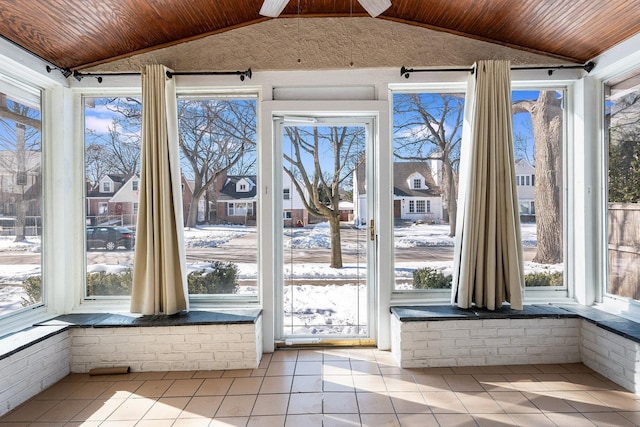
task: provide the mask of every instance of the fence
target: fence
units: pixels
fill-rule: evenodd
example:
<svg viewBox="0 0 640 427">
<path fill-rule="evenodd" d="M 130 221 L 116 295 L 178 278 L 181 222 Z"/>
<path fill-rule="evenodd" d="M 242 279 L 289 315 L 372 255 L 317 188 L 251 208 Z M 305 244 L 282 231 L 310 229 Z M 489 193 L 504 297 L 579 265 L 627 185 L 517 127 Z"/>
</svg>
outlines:
<svg viewBox="0 0 640 427">
<path fill-rule="evenodd" d="M 608 214 L 608 262 L 609 268 L 608 293 L 619 296 L 636 299 L 640 299 L 640 203 L 628 204 L 615 203 L 609 205 Z"/>
</svg>

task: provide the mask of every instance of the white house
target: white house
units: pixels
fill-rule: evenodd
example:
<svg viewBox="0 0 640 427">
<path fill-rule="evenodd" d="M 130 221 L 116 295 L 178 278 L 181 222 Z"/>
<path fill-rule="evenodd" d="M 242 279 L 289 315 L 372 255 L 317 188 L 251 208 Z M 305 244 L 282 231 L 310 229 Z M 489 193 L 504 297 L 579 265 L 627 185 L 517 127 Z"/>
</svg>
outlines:
<svg viewBox="0 0 640 427">
<path fill-rule="evenodd" d="M 517 159 L 515 163 L 516 179 L 517 192 L 519 204 L 519 211 L 520 215 L 535 215 L 534 193 L 535 179 L 535 167 L 525 159 Z"/>
</svg>

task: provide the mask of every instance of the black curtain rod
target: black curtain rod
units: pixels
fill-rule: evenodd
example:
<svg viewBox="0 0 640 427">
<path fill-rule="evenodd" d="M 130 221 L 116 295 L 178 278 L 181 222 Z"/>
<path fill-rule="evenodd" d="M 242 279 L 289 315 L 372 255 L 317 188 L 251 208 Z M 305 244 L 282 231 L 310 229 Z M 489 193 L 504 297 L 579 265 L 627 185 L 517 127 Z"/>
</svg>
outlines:
<svg viewBox="0 0 640 427">
<path fill-rule="evenodd" d="M 561 69 L 582 69 L 588 73 L 589 73 L 594 69 L 596 64 L 590 61 L 583 65 L 568 65 L 546 66 L 521 66 L 511 67 L 512 70 L 548 70 L 548 74 L 552 75 L 554 70 Z M 474 72 L 474 68 L 454 68 L 444 69 L 440 68 L 420 69 L 407 68 L 402 65 L 400 72 L 401 75 L 408 79 L 411 73 L 418 72 Z"/>
<path fill-rule="evenodd" d="M 103 77 L 118 76 L 132 76 L 141 75 L 141 72 L 122 72 L 98 74 L 96 73 L 83 73 L 76 70 L 72 71 L 67 68 L 62 69 L 60 68 L 54 68 L 47 66 L 46 68 L 49 73 L 53 70 L 56 69 L 60 70 L 64 77 L 68 79 L 72 74 L 74 78 L 79 81 L 86 77 L 92 77 L 97 79 L 98 83 L 102 83 Z M 244 71 L 208 71 L 186 72 L 175 72 L 167 71 L 166 74 L 168 78 L 172 78 L 173 76 L 196 75 L 239 75 L 241 81 L 243 81 L 247 78 L 251 79 L 252 75 L 252 70 L 250 68 Z"/>
</svg>

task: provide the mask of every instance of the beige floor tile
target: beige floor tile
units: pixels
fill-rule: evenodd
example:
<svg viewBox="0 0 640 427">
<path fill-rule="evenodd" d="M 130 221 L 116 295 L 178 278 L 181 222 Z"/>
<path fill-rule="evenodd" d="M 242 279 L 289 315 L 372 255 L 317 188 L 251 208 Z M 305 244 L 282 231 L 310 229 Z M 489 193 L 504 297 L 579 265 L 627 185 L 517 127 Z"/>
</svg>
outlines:
<svg viewBox="0 0 640 427">
<path fill-rule="evenodd" d="M 224 371 L 222 377 L 225 378 L 231 378 L 250 377 L 251 375 L 253 370 L 251 369 L 240 369 L 236 370 L 228 370 Z"/>
<path fill-rule="evenodd" d="M 71 422 L 64 423 L 64 427 L 99 427 L 102 423 L 102 421 L 69 421 Z M 21 427 L 23 426 L 17 425 L 15 425 L 11 424 L 13 425 L 7 427 Z M 24 423 L 24 427 L 28 426 Z"/>
<path fill-rule="evenodd" d="M 258 394 L 263 380 L 261 377 L 250 377 L 248 378 L 235 378 L 229 389 L 227 393 L 229 395 L 241 395 Z"/>
<path fill-rule="evenodd" d="M 548 387 L 546 382 L 538 380 L 533 374 L 512 374 L 504 375 L 506 380 L 511 383 L 511 387 L 515 390 L 521 391 L 542 392 L 549 391 L 549 387 Z M 543 374 L 535 374 L 538 375 L 545 375 Z"/>
<path fill-rule="evenodd" d="M 194 379 L 201 378 L 205 379 L 210 378 L 221 378 L 223 374 L 223 371 L 204 370 L 202 371 L 196 371 L 196 372 L 193 376 Z"/>
<path fill-rule="evenodd" d="M 66 399 L 65 400 L 57 401 L 55 406 L 44 413 L 38 418 L 38 422 L 46 421 L 49 422 L 65 422 L 71 420 L 74 416 L 80 412 L 92 402 L 92 400 Z"/>
<path fill-rule="evenodd" d="M 156 380 L 160 380 L 164 378 L 168 373 L 169 372 L 140 372 L 135 378 L 135 380 L 141 381 Z"/>
<path fill-rule="evenodd" d="M 472 414 L 473 418 L 479 427 L 497 427 L 518 426 L 511 418 L 508 414 L 504 413 L 495 413 L 491 414 Z"/>
<path fill-rule="evenodd" d="M 285 415 L 277 415 L 273 416 L 251 416 L 248 421 L 247 427 L 282 427 L 285 425 L 286 417 Z"/>
<path fill-rule="evenodd" d="M 216 418 L 223 417 L 248 417 L 250 414 L 256 399 L 256 395 L 237 395 L 235 396 L 226 396 L 221 403 L 219 408 L 216 414 Z"/>
<path fill-rule="evenodd" d="M 362 427 L 396 427 L 400 425 L 398 419 L 396 415 L 392 413 L 381 413 L 379 414 L 361 414 L 361 423 Z"/>
<path fill-rule="evenodd" d="M 456 367 L 451 367 L 452 370 L 454 374 L 459 375 L 469 375 L 482 374 L 483 372 L 481 367 L 475 366 L 460 366 Z"/>
<path fill-rule="evenodd" d="M 347 360 L 329 360 L 323 362 L 322 371 L 322 376 L 331 375 L 351 375 L 351 363 Z"/>
<path fill-rule="evenodd" d="M 82 388 L 87 383 L 83 382 L 58 382 L 37 395 L 33 398 L 39 400 L 59 400 L 63 399 L 67 397 L 80 388 Z"/>
<path fill-rule="evenodd" d="M 549 412 L 545 414 L 555 425 L 560 426 L 583 427 L 593 427 L 596 425 L 581 414 L 576 412 L 572 413 L 557 413 Z"/>
<path fill-rule="evenodd" d="M 498 374 L 474 374 L 473 376 L 476 380 L 483 388 L 486 391 L 509 391 L 513 390 L 510 382 L 506 380 L 505 376 Z"/>
<path fill-rule="evenodd" d="M 540 365 L 532 365 L 535 366 L 540 372 L 549 374 L 552 373 L 567 373 L 571 372 L 564 365 L 560 364 L 544 364 Z"/>
<path fill-rule="evenodd" d="M 214 378 L 210 379 L 205 379 L 195 394 L 197 396 L 222 395 L 226 395 L 226 394 L 234 380 L 235 379 L 229 378 Z"/>
<path fill-rule="evenodd" d="M 322 376 L 309 376 L 305 375 L 303 376 L 294 376 L 292 385 L 291 393 L 313 393 L 322 391 Z"/>
<path fill-rule="evenodd" d="M 352 376 L 348 375 L 324 375 L 323 378 L 323 391 L 328 392 L 354 392 L 355 389 Z"/>
<path fill-rule="evenodd" d="M 208 427 L 211 422 L 211 419 L 202 417 L 203 418 L 194 418 L 176 419 L 172 427 Z"/>
<path fill-rule="evenodd" d="M 141 419 L 156 420 L 177 419 L 190 400 L 190 397 L 170 397 L 164 398 L 159 398 Z"/>
<path fill-rule="evenodd" d="M 620 411 L 618 413 L 635 424 L 640 426 L 640 411 L 634 412 Z"/>
<path fill-rule="evenodd" d="M 552 427 L 556 425 L 544 414 L 509 414 L 515 424 L 521 427 Z"/>
<path fill-rule="evenodd" d="M 298 354 L 298 350 L 278 350 L 272 354 L 271 360 L 272 364 L 274 362 L 280 362 L 291 361 L 295 362 L 297 359 Z"/>
<path fill-rule="evenodd" d="M 136 425 L 136 427 L 171 427 L 174 423 L 175 419 L 144 419 L 139 421 Z"/>
<path fill-rule="evenodd" d="M 323 360 L 323 352 L 322 348 L 317 350 L 299 350 L 298 353 L 297 361 L 299 362 L 304 361 L 318 361 L 322 362 Z"/>
<path fill-rule="evenodd" d="M 359 410 L 361 414 L 395 413 L 390 397 L 385 393 L 370 393 L 366 392 L 360 393 L 356 393 Z"/>
<path fill-rule="evenodd" d="M 99 421 L 106 420 L 126 399 L 114 399 L 100 399 L 94 400 L 82 410 L 72 417 L 70 421 Z"/>
<path fill-rule="evenodd" d="M 330 414 L 324 413 L 322 419 L 323 427 L 359 427 L 361 424 L 360 420 L 360 416 L 358 413 L 350 414 Z"/>
<path fill-rule="evenodd" d="M 293 380 L 293 376 L 279 376 L 275 377 L 264 377 L 259 393 L 261 394 L 274 393 L 290 393 L 292 385 Z"/>
<path fill-rule="evenodd" d="M 434 415 L 432 414 L 419 414 L 397 414 L 398 421 L 401 427 L 438 427 L 439 425 Z"/>
<path fill-rule="evenodd" d="M 467 410 L 470 413 L 503 413 L 504 411 L 496 401 L 492 399 L 491 395 L 486 392 L 456 392 L 457 397 Z"/>
<path fill-rule="evenodd" d="M 249 417 L 219 417 L 221 418 L 216 417 L 215 419 L 211 420 L 210 427 L 244 427 L 248 424 Z"/>
<path fill-rule="evenodd" d="M 342 361 L 349 361 L 349 348 L 328 348 L 323 350 L 323 361 L 335 360 Z"/>
<path fill-rule="evenodd" d="M 101 394 L 98 398 L 105 399 L 112 398 L 121 399 L 125 399 L 134 395 L 137 389 L 145 383 L 141 380 L 134 380 L 132 381 L 122 381 L 116 382 Z"/>
<path fill-rule="evenodd" d="M 535 366 L 533 365 L 505 365 L 505 368 L 509 369 L 512 372 L 516 374 L 529 373 L 527 374 L 540 373 L 542 372 Z"/>
<path fill-rule="evenodd" d="M 251 377 L 262 377 L 266 376 L 266 373 L 267 369 L 265 368 L 260 368 L 258 369 L 253 369 L 251 375 Z"/>
<path fill-rule="evenodd" d="M 356 391 L 371 392 L 386 392 L 386 385 L 381 375 L 354 375 L 353 378 L 354 384 Z"/>
<path fill-rule="evenodd" d="M 479 371 L 483 374 L 504 375 L 513 373 L 508 367 L 501 365 L 496 365 L 494 366 L 483 366 L 479 367 Z"/>
<path fill-rule="evenodd" d="M 382 377 L 386 386 L 387 391 L 391 392 L 394 391 L 415 392 L 419 392 L 420 390 L 414 380 L 413 376 L 409 375 L 402 374 L 400 375 L 386 375 Z"/>
<path fill-rule="evenodd" d="M 107 420 L 100 424 L 100 427 L 133 427 L 140 421 L 136 420 L 123 420 L 111 421 Z"/>
<path fill-rule="evenodd" d="M 180 419 L 187 418 L 213 418 L 221 404 L 224 397 L 222 396 L 194 396 L 187 404 L 178 418 Z"/>
<path fill-rule="evenodd" d="M 272 361 L 266 371 L 266 376 L 282 376 L 293 375 L 295 371 L 296 363 L 295 361 Z"/>
<path fill-rule="evenodd" d="M 344 392 L 325 392 L 323 395 L 323 413 L 358 413 L 358 404 L 356 398 L 356 394 L 352 392 L 342 393 Z"/>
<path fill-rule="evenodd" d="M 163 395 L 163 397 L 174 397 L 189 396 L 193 396 L 200 387 L 204 381 L 203 379 L 177 379 L 167 390 Z"/>
<path fill-rule="evenodd" d="M 362 360 L 351 360 L 351 367 L 352 375 L 356 376 L 357 375 L 381 375 L 379 365 L 374 362 L 370 361 Z"/>
<path fill-rule="evenodd" d="M 135 394 L 141 397 L 151 398 L 160 397 L 165 393 L 174 382 L 174 380 L 150 380 L 145 382 L 136 390 Z"/>
<path fill-rule="evenodd" d="M 430 408 L 433 413 L 467 413 L 467 410 L 458 398 L 455 392 L 447 391 L 442 391 L 438 392 L 421 392 Z"/>
<path fill-rule="evenodd" d="M 297 415 L 287 415 L 285 423 L 285 427 L 322 427 L 323 418 L 323 414 L 299 414 Z"/>
<path fill-rule="evenodd" d="M 251 413 L 252 416 L 275 415 L 283 415 L 287 414 L 287 411 L 289 399 L 289 394 L 261 394 L 263 395 L 258 395 Z"/>
<path fill-rule="evenodd" d="M 167 372 L 163 379 L 167 380 L 168 379 L 190 379 L 195 375 L 196 371 L 169 371 L 171 372 Z"/>
<path fill-rule="evenodd" d="M 524 392 L 522 393 L 539 409 L 544 412 L 561 413 L 571 413 L 578 411 L 566 401 L 559 397 L 550 396 L 542 393 Z"/>
<path fill-rule="evenodd" d="M 617 427 L 636 426 L 636 424 L 620 414 L 616 412 L 602 412 L 590 413 L 582 413 L 582 415 L 595 424 L 600 427 Z"/>
<path fill-rule="evenodd" d="M 485 390 L 480 383 L 471 375 L 467 374 L 462 374 L 460 375 L 443 375 L 443 377 L 448 384 L 452 391 L 469 392 L 481 392 Z"/>
<path fill-rule="evenodd" d="M 640 411 L 640 401 L 635 399 L 638 397 L 631 392 L 614 390 L 593 390 L 588 392 L 588 393 L 611 408 L 615 409 L 617 411 L 621 411 L 636 412 Z"/>
<path fill-rule="evenodd" d="M 514 391 L 490 391 L 489 394 L 505 412 L 512 413 L 541 413 L 540 409 L 531 402 L 525 395 L 520 392 Z"/>
<path fill-rule="evenodd" d="M 400 414 L 415 413 L 415 414 L 422 413 L 432 413 L 424 398 L 420 392 L 389 392 L 389 395 L 396 413 Z"/>
<path fill-rule="evenodd" d="M 313 375 L 317 376 L 322 375 L 322 361 L 297 361 L 294 373 L 296 375 Z"/>
<path fill-rule="evenodd" d="M 429 392 L 450 391 L 451 389 L 448 383 L 447 383 L 442 375 L 434 374 L 414 374 L 414 380 L 418 387 L 419 391 L 424 392 Z"/>
<path fill-rule="evenodd" d="M 26 402 L 13 410 L 0 419 L 3 422 L 30 422 L 34 421 L 50 410 L 58 404 L 58 401 L 50 400 L 41 400 L 35 399 Z"/>
<path fill-rule="evenodd" d="M 102 381 L 100 382 L 94 382 L 86 383 L 72 393 L 65 397 L 65 399 L 96 399 L 102 395 L 106 391 L 110 389 L 112 385 L 117 384 L 112 381 Z"/>
<path fill-rule="evenodd" d="M 443 414 L 439 413 L 434 415 L 440 426 L 453 427 L 477 427 L 477 424 L 472 415 L 466 414 Z"/>
<path fill-rule="evenodd" d="M 373 349 L 365 348 L 352 348 L 349 352 L 350 358 L 354 360 L 367 361 L 376 361 L 376 355 L 381 353 L 378 351 Z"/>
<path fill-rule="evenodd" d="M 156 400 L 145 398 L 129 398 L 122 403 L 107 419 L 107 421 L 123 421 L 140 420 L 153 405 Z"/>
<path fill-rule="evenodd" d="M 573 390 L 575 391 L 559 391 L 549 392 L 548 395 L 555 397 L 562 398 L 579 412 L 608 412 L 613 410 L 611 408 L 590 394 L 586 391 Z"/>
<path fill-rule="evenodd" d="M 322 411 L 322 393 L 296 393 L 290 395 L 288 410 L 288 414 L 320 414 Z"/>
</svg>

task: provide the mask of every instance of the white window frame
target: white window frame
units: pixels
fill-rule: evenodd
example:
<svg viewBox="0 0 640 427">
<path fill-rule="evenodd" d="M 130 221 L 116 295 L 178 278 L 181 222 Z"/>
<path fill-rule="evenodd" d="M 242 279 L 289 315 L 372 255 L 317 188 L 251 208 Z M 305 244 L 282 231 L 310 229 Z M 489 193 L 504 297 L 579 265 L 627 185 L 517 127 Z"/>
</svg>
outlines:
<svg viewBox="0 0 640 427">
<path fill-rule="evenodd" d="M 98 216 L 101 216 L 108 215 L 108 202 L 98 202 Z"/>
<path fill-rule="evenodd" d="M 415 189 L 421 189 L 422 187 L 422 180 L 419 178 L 414 178 L 412 181 L 412 188 Z"/>
<path fill-rule="evenodd" d="M 101 192 L 105 193 L 109 193 L 112 191 L 111 188 L 111 182 L 109 181 L 103 181 L 102 184 L 102 188 Z"/>
<path fill-rule="evenodd" d="M 416 207 L 416 213 L 422 214 L 420 213 L 426 213 L 426 204 L 425 200 L 416 200 L 415 209 Z"/>
</svg>

